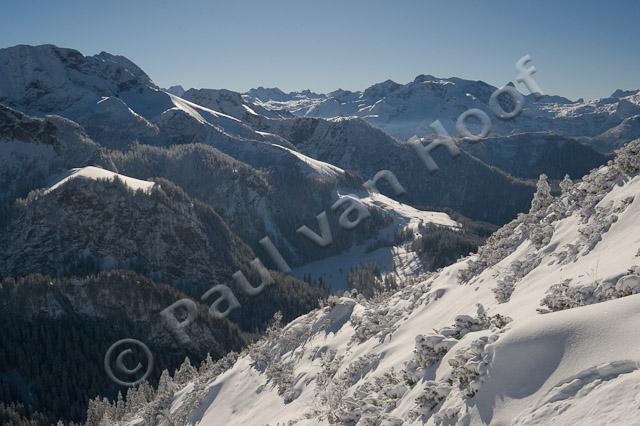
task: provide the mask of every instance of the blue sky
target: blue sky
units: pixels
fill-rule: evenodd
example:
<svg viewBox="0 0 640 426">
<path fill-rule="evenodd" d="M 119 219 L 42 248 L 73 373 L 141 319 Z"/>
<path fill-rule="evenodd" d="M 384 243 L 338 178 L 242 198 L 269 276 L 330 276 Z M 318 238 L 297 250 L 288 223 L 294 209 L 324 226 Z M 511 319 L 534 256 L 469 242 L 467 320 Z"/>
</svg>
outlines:
<svg viewBox="0 0 640 426">
<path fill-rule="evenodd" d="M 308 88 L 324 92 L 340 88 L 358 90 L 389 78 L 405 84 L 419 74 L 477 79 L 500 85 L 515 78 L 514 63 L 523 55 L 530 54 L 538 71 L 536 78 L 546 93 L 591 98 L 607 96 L 617 88 L 640 88 L 640 1 L 626 1 L 497 1 L 401 1 L 332 1 L 165 1 L 161 0 L 59 1 L 12 0 L 3 4 L 0 20 L 0 46 L 49 43 L 77 49 L 86 55 L 105 51 L 126 56 L 138 64 L 161 86 L 180 84 L 187 87 L 226 88 L 241 91 L 257 86 L 278 87 L 288 91 Z"/>
</svg>

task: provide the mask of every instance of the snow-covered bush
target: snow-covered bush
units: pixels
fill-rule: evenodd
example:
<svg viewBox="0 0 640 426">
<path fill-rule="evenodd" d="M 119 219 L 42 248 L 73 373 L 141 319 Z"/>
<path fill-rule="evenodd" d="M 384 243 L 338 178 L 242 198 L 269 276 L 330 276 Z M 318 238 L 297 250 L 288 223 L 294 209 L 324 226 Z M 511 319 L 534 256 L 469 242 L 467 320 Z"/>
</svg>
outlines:
<svg viewBox="0 0 640 426">
<path fill-rule="evenodd" d="M 446 382 L 426 381 L 424 384 L 424 389 L 420 395 L 415 400 L 417 406 L 409 412 L 409 420 L 414 421 L 420 418 L 426 419 L 433 414 L 435 408 L 445 400 L 453 388 Z"/>
<path fill-rule="evenodd" d="M 480 274 L 486 269 L 498 263 L 512 253 L 527 236 L 523 233 L 523 227 L 524 215 L 520 215 L 515 219 L 501 228 L 489 237 L 484 245 L 480 247 L 475 258 L 468 260 L 466 269 L 459 270 L 458 279 L 461 284 L 467 283 Z"/>
<path fill-rule="evenodd" d="M 540 174 L 536 187 L 536 191 L 533 197 L 529 214 L 540 220 L 545 217 L 547 208 L 554 202 L 554 198 L 551 194 L 551 189 L 545 174 Z"/>
<path fill-rule="evenodd" d="M 191 380 L 196 376 L 197 372 L 196 368 L 192 366 L 189 357 L 186 357 L 183 363 L 176 371 L 173 379 L 177 386 L 183 386 Z"/>
<path fill-rule="evenodd" d="M 320 355 L 321 363 L 321 370 L 316 376 L 316 386 L 320 389 L 328 385 L 332 381 L 338 370 L 344 357 L 343 355 L 337 355 L 336 349 L 330 349 L 325 351 Z"/>
<path fill-rule="evenodd" d="M 482 376 L 486 375 L 489 363 L 489 356 L 486 350 L 486 345 L 494 342 L 498 339 L 498 334 L 491 334 L 493 335 L 480 337 L 472 342 L 470 347 L 458 350 L 452 358 L 447 361 L 452 368 L 451 375 L 449 379 L 449 383 L 458 387 L 465 398 L 471 398 L 476 394 L 480 387 Z"/>
<path fill-rule="evenodd" d="M 553 236 L 554 230 L 554 226 L 551 224 L 542 222 L 539 226 L 534 226 L 531 230 L 529 236 L 530 239 L 534 245 L 538 250 L 542 248 L 548 244 Z"/>
<path fill-rule="evenodd" d="M 510 321 L 510 318 L 497 314 L 493 316 L 488 316 L 484 308 L 481 304 L 477 304 L 477 309 L 476 316 L 466 315 L 459 315 L 455 317 L 454 324 L 441 328 L 435 332 L 427 335 L 418 335 L 415 339 L 415 343 L 414 358 L 408 362 L 405 371 L 405 377 L 409 384 L 414 384 L 421 378 L 422 370 L 438 363 L 442 360 L 449 350 L 455 346 L 462 337 L 471 332 L 479 331 L 488 329 L 497 330 L 504 328 Z"/>
<path fill-rule="evenodd" d="M 367 425 L 396 424 L 396 418 L 389 414 L 396 406 L 398 400 L 403 397 L 408 390 L 408 388 L 403 382 L 401 374 L 392 369 L 382 375 L 367 380 L 355 389 L 352 396 L 347 397 L 343 400 L 337 416 L 339 420 L 339 424 L 348 424 L 352 422 L 362 425 Z M 382 419 L 386 419 L 387 423 L 383 423 Z"/>
<path fill-rule="evenodd" d="M 360 301 L 361 305 L 365 307 L 364 313 L 357 315 L 351 316 L 351 323 L 355 331 L 352 339 L 352 343 L 362 343 L 376 335 L 382 341 L 389 335 L 395 331 L 400 320 L 414 309 L 419 304 L 428 304 L 437 295 L 429 293 L 431 288 L 430 284 L 424 283 L 419 284 L 407 285 L 395 294 L 391 300 L 388 297 L 380 300 Z M 404 302 L 397 305 L 391 302 L 396 300 Z M 433 273 L 425 275 L 425 278 L 434 277 Z"/>
<path fill-rule="evenodd" d="M 319 408 L 313 413 L 309 413 L 311 417 L 318 415 L 322 418 L 326 418 L 331 424 L 355 424 L 362 414 L 361 405 L 351 398 L 345 397 L 349 388 L 357 383 L 370 371 L 375 369 L 379 360 L 378 356 L 372 353 L 360 357 L 348 365 L 343 373 L 335 376 L 335 363 L 339 363 L 342 357 L 336 357 L 335 352 L 328 352 L 323 358 L 323 369 L 317 378 L 321 379 L 316 384 L 316 398 L 319 403 Z"/>
<path fill-rule="evenodd" d="M 537 310 L 542 313 L 553 312 L 588 305 L 640 293 L 640 276 L 637 269 L 630 269 L 627 274 L 619 278 L 615 283 L 611 281 L 595 282 L 587 284 L 577 285 L 571 285 L 571 280 L 566 280 L 561 283 L 553 285 L 548 289 L 547 293 L 541 301 L 541 305 L 547 308 Z"/>
<path fill-rule="evenodd" d="M 363 342 L 374 336 L 379 335 L 381 339 L 393 332 L 394 328 L 395 320 L 399 319 L 400 315 L 394 315 L 394 311 L 390 311 L 389 307 L 382 305 L 375 305 L 367 308 L 362 315 L 353 316 L 351 319 L 352 326 L 354 327 L 354 333 L 353 340 L 359 343 Z"/>
<path fill-rule="evenodd" d="M 640 138 L 630 142 L 625 145 L 619 150 L 616 153 L 615 163 L 622 172 L 631 176 L 637 175 L 640 171 Z"/>
<path fill-rule="evenodd" d="M 505 303 L 509 301 L 515 287 L 515 279 L 512 275 L 510 275 L 499 277 L 497 279 L 497 286 L 491 290 L 494 292 L 495 298 L 498 303 Z"/>
<path fill-rule="evenodd" d="M 640 293 L 640 275 L 632 274 L 623 277 L 619 279 L 615 286 L 615 289 L 618 293 L 620 298 L 621 297 Z"/>
<path fill-rule="evenodd" d="M 418 366 L 422 368 L 426 368 L 439 362 L 446 354 L 458 341 L 457 339 L 451 337 L 447 337 L 441 334 L 432 333 L 428 335 L 418 335 L 415 339 L 415 360 Z"/>
<path fill-rule="evenodd" d="M 293 361 L 276 361 L 269 364 L 265 372 L 266 375 L 269 382 L 276 386 L 278 391 L 278 395 L 282 396 L 286 404 L 296 399 L 292 389 L 294 382 L 294 375 L 293 377 L 294 366 Z"/>
<path fill-rule="evenodd" d="M 565 176 L 561 182 L 560 182 L 559 186 L 561 190 L 561 195 L 566 195 L 570 193 L 573 188 L 574 184 L 572 180 L 570 179 L 569 175 L 565 175 Z"/>
<path fill-rule="evenodd" d="M 493 290 L 496 300 L 500 303 L 508 302 L 516 286 L 516 283 L 539 265 L 543 257 L 538 253 L 530 253 L 522 260 L 516 260 L 512 262 L 506 270 L 500 273 L 496 279 L 497 281 L 497 285 Z"/>
</svg>

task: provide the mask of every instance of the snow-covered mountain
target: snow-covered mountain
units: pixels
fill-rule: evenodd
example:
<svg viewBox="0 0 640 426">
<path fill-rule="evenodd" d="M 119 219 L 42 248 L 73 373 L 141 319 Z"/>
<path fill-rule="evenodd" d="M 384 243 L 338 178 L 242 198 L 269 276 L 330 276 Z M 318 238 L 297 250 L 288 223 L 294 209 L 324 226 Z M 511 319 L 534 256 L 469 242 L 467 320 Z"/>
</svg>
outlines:
<svg viewBox="0 0 640 426">
<path fill-rule="evenodd" d="M 285 108 L 297 115 L 326 118 L 357 116 L 363 118 L 399 139 L 408 139 L 415 135 L 424 136 L 432 134 L 429 124 L 438 119 L 450 133 L 454 135 L 456 118 L 467 109 L 476 108 L 489 112 L 489 98 L 496 88 L 484 82 L 453 78 L 441 78 L 428 75 L 419 75 L 412 82 L 401 84 L 389 80 L 374 85 L 361 92 L 338 90 L 323 96 L 305 96 L 304 92 L 292 97 L 282 96 L 276 90 L 260 91 L 262 104 L 268 107 L 275 105 L 280 109 Z M 572 136 L 595 136 L 621 123 L 624 119 L 638 114 L 640 110 L 640 96 L 637 91 L 616 91 L 611 97 L 598 100 L 582 100 L 573 101 L 557 96 L 543 96 L 537 99 L 530 95 L 525 97 L 524 111 L 517 117 L 503 122 L 493 117 L 491 130 L 493 136 L 526 132 L 553 131 Z"/>
<path fill-rule="evenodd" d="M 454 167 L 443 168 L 439 174 L 418 178 L 425 170 L 409 146 L 397 143 L 394 138 L 360 120 L 337 118 L 332 120 L 291 118 L 289 113 L 267 108 L 264 99 L 271 96 L 284 101 L 295 99 L 325 99 L 318 108 L 330 99 L 340 99 L 339 115 L 357 115 L 390 131 L 381 121 L 386 115 L 370 111 L 401 109 L 402 115 L 391 111 L 389 126 L 403 126 L 417 116 L 429 123 L 439 117 L 446 125 L 460 112 L 470 107 L 485 107 L 493 87 L 481 82 L 420 76 L 412 83 L 401 85 L 389 81 L 373 86 L 361 93 L 339 90 L 323 96 L 307 92 L 285 94 L 275 89 L 257 89 L 244 95 L 225 90 L 191 89 L 180 97 L 161 91 L 141 69 L 126 58 L 106 53 L 86 57 L 76 51 L 45 45 L 41 46 L 19 46 L 0 50 L 0 82 L 0 102 L 35 115 L 55 113 L 77 121 L 94 141 L 105 148 L 127 151 L 136 143 L 165 147 L 197 143 L 209 145 L 259 171 L 266 171 L 281 183 L 281 190 L 292 187 L 291 170 L 307 168 L 312 174 L 324 175 L 327 170 L 355 170 L 365 180 L 381 169 L 390 169 L 409 185 L 406 201 L 417 207 L 435 209 L 453 209 L 476 220 L 503 223 L 525 209 L 531 194 L 531 187 L 486 164 L 498 164 L 494 159 L 480 161 L 462 156 Z M 568 173 L 574 163 L 566 159 L 556 168 L 559 174 Z M 153 174 L 135 176 L 144 180 L 163 174 L 156 168 Z M 556 106 L 570 102 L 556 97 L 548 97 Z M 373 101 L 372 107 L 353 109 L 358 103 Z M 497 209 L 491 200 L 509 200 Z M 622 93 L 619 102 L 638 95 Z M 448 163 L 447 155 L 440 152 L 435 154 Z M 75 164 L 71 167 L 80 167 L 87 164 Z"/>
<path fill-rule="evenodd" d="M 180 85 L 174 85 L 162 90 L 171 94 L 181 97 L 185 93 L 185 89 Z"/>
<path fill-rule="evenodd" d="M 196 138 L 208 140 L 250 139 L 260 141 L 270 141 L 269 135 L 257 133 L 239 120 L 232 117 L 189 102 L 179 97 L 160 90 L 142 70 L 126 58 L 105 53 L 93 56 L 85 56 L 76 50 L 60 48 L 52 45 L 28 46 L 21 45 L 0 50 L 0 103 L 32 115 L 58 114 L 84 125 L 92 138 L 105 146 L 121 149 L 136 140 L 157 144 L 175 144 L 176 139 L 192 141 Z"/>
<path fill-rule="evenodd" d="M 298 92 L 294 92 L 286 93 L 277 88 L 269 88 L 260 87 L 251 89 L 243 95 L 243 98 L 255 104 L 263 106 L 272 110 L 287 110 L 297 115 L 303 114 L 309 108 L 322 100 L 326 99 L 327 95 L 315 93 L 308 90 Z"/>
<path fill-rule="evenodd" d="M 156 184 L 127 177 L 94 167 L 86 167 L 73 171 L 45 190 L 34 191 L 25 199 L 18 201 L 10 213 L 3 237 L 7 243 L 3 244 L 0 271 L 3 276 L 20 276 L 35 272 L 55 276 L 75 275 L 79 271 L 96 272 L 101 270 L 128 269 L 143 273 L 195 295 L 203 293 L 207 282 L 212 283 L 228 277 L 252 256 L 250 250 L 230 232 L 221 218 L 211 209 L 187 196 L 178 188 L 168 182 Z M 55 239 L 50 234 L 55 231 Z"/>
<path fill-rule="evenodd" d="M 281 118 L 294 117 L 291 113 L 286 110 L 274 110 L 266 108 L 260 105 L 254 104 L 244 99 L 240 93 L 222 89 L 188 89 L 181 97 L 192 102 L 234 117 L 246 122 L 251 123 L 258 116 L 277 119 Z"/>
<path fill-rule="evenodd" d="M 463 151 L 458 157 L 454 158 L 444 149 L 433 151 L 432 156 L 440 167 L 437 173 L 430 173 L 411 145 L 397 140 L 361 118 L 338 118 L 329 120 L 305 117 L 286 120 L 262 120 L 262 128 L 269 132 L 278 134 L 290 141 L 303 153 L 318 160 L 358 172 L 363 176 L 374 176 L 379 170 L 391 170 L 408 192 L 401 200 L 418 207 L 428 209 L 447 207 L 473 219 L 495 223 L 503 223 L 527 208 L 533 189 L 531 184 L 514 178 L 498 169 L 493 168 Z M 390 190 L 386 195 L 395 196 Z"/>
<path fill-rule="evenodd" d="M 541 178 L 529 212 L 497 231 L 477 253 L 441 270 L 419 277 L 399 290 L 370 301 L 353 294 L 331 299 L 329 304 L 282 327 L 274 323 L 267 336 L 240 353 L 202 369 L 188 381 L 165 382 L 152 401 L 108 422 L 119 424 L 237 425 L 242 424 L 362 424 L 381 425 L 422 424 L 628 424 L 637 405 L 635 389 L 640 385 L 639 348 L 629 343 L 640 337 L 636 327 L 640 302 L 640 239 L 635 231 L 640 215 L 640 139 L 625 146 L 615 159 L 574 183 L 565 178 L 560 196 L 553 197 L 546 179 Z"/>
</svg>

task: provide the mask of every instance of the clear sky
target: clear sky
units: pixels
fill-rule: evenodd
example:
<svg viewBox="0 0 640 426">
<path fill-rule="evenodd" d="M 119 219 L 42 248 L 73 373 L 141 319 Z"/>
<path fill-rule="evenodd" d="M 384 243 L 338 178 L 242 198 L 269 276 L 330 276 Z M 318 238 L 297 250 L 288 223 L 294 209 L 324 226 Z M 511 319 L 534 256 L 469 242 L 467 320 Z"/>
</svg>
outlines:
<svg viewBox="0 0 640 426">
<path fill-rule="evenodd" d="M 640 88 L 640 1 L 633 0 L 469 1 L 285 0 L 240 1 L 88 0 L 10 0 L 2 3 L 0 18 L 0 48 L 20 44 L 51 44 L 78 49 L 86 55 L 105 51 L 126 56 L 138 64 L 162 87 L 179 83 L 186 87 L 224 88 L 241 91 L 258 86 L 279 87 L 286 91 L 306 89 L 325 92 L 340 88 L 358 90 L 389 78 L 404 84 L 419 74 L 477 79 L 499 86 L 514 78 L 514 63 L 523 55 L 530 54 L 538 71 L 536 77 L 545 93 L 590 98 L 609 96 L 616 88 Z"/>
</svg>

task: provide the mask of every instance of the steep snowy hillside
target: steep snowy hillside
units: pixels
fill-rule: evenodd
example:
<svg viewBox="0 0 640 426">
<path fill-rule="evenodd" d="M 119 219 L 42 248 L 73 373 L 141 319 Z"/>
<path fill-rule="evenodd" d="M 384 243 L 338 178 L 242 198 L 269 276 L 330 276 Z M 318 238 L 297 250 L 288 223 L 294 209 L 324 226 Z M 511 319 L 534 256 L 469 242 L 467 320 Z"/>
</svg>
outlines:
<svg viewBox="0 0 640 426">
<path fill-rule="evenodd" d="M 391 170 L 408 192 L 400 200 L 423 209 L 437 209 L 450 208 L 472 219 L 502 224 L 527 208 L 533 189 L 529 183 L 513 178 L 502 171 L 492 167 L 462 151 L 455 159 L 443 147 L 430 153 L 440 168 L 435 174 L 430 172 L 409 143 L 402 143 L 360 118 L 339 118 L 328 120 L 307 117 L 287 120 L 262 120 L 262 129 L 278 134 L 290 141 L 303 153 L 318 160 L 356 171 L 366 178 L 371 178 L 381 170 Z M 392 192 L 385 192 L 389 195 L 396 197 Z"/>
<path fill-rule="evenodd" d="M 256 132 L 236 118 L 192 103 L 169 93 L 161 91 L 139 67 L 125 57 L 104 53 L 93 56 L 85 56 L 76 50 L 61 48 L 52 45 L 30 46 L 21 45 L 0 50 L 0 103 L 32 115 L 58 114 L 78 122 L 86 128 L 92 138 L 108 147 L 123 149 L 136 140 L 158 145 L 176 143 L 177 138 L 182 143 L 198 138 L 210 140 L 247 139 L 268 142 L 278 140 L 267 135 Z"/>
<path fill-rule="evenodd" d="M 636 393 L 640 383 L 637 340 L 640 303 L 640 238 L 637 231 L 640 215 L 640 140 L 635 140 L 620 152 L 614 161 L 594 171 L 576 184 L 564 179 L 560 196 L 554 199 L 545 178 L 541 178 L 529 214 L 522 215 L 495 233 L 478 253 L 438 272 L 423 275 L 396 292 L 370 301 L 358 296 L 335 298 L 329 304 L 281 328 L 275 323 L 268 336 L 240 354 L 203 369 L 188 382 L 166 382 L 151 403 L 115 418 L 111 408 L 104 411 L 114 424 L 246 425 L 251 424 L 356 424 L 365 425 L 438 424 L 628 424 L 637 407 Z"/>
</svg>

